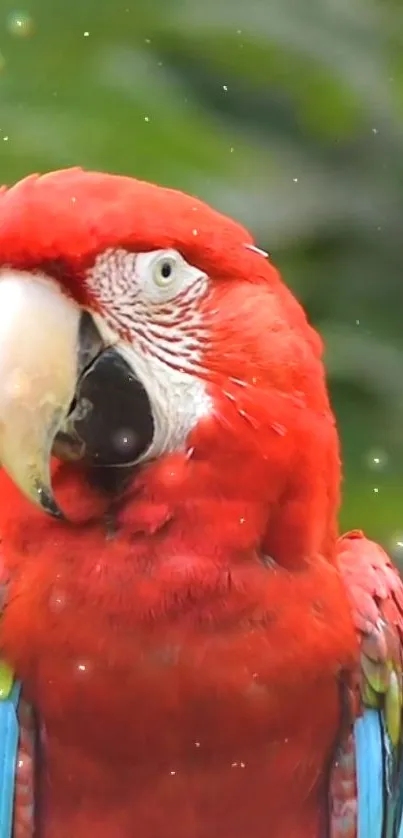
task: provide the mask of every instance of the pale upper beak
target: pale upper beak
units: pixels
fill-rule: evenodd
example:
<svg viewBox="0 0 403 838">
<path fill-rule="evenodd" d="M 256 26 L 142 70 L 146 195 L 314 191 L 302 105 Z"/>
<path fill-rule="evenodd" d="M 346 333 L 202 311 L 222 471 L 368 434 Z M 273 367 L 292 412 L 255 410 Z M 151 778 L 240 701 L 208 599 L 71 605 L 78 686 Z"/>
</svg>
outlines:
<svg viewBox="0 0 403 838">
<path fill-rule="evenodd" d="M 52 451 L 62 458 L 73 458 L 81 455 L 94 464 L 114 465 L 117 456 L 112 443 L 119 425 L 134 423 L 133 436 L 133 449 L 120 456 L 119 466 L 135 459 L 142 447 L 148 445 L 152 436 L 152 417 L 145 391 L 116 348 L 104 342 L 90 314 L 81 308 L 61 290 L 57 283 L 43 276 L 4 269 L 0 274 L 0 463 L 27 498 L 54 516 L 64 517 L 53 496 L 51 484 L 50 461 Z"/>
<path fill-rule="evenodd" d="M 74 396 L 77 377 L 77 359 L 80 308 L 61 292 L 58 287 L 46 278 L 5 269 L 0 275 L 0 462 L 10 476 L 28 498 L 55 515 L 60 514 L 52 495 L 50 479 L 50 457 L 54 439 L 64 420 Z"/>
</svg>

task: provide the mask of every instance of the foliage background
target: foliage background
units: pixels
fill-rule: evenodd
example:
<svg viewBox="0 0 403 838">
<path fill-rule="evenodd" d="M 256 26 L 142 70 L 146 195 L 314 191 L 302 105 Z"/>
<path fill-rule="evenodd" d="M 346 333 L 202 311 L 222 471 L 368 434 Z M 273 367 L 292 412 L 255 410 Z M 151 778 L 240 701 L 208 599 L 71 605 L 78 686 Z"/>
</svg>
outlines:
<svg viewBox="0 0 403 838">
<path fill-rule="evenodd" d="M 0 182 L 9 183 L 33 170 L 44 170 L 76 164 L 140 176 L 194 192 L 252 227 L 260 246 L 267 248 L 326 339 L 329 379 L 342 436 L 345 465 L 343 527 L 362 526 L 403 559 L 403 333 L 402 237 L 403 233 L 403 10 L 396 0 L 247 0 L 92 0 L 27 0 L 23 8 L 0 0 Z"/>
</svg>

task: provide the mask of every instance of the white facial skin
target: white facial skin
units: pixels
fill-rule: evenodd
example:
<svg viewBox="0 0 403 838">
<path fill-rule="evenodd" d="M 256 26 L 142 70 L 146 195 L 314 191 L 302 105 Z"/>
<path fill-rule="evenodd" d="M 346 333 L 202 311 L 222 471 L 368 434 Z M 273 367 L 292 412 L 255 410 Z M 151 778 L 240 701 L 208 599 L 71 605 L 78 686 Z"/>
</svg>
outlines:
<svg viewBox="0 0 403 838">
<path fill-rule="evenodd" d="M 102 335 L 108 342 L 119 345 L 119 350 L 145 388 L 150 400 L 155 429 L 154 438 L 151 446 L 140 459 L 153 458 L 170 451 L 183 449 L 189 434 L 201 418 L 210 414 L 212 405 L 203 380 L 196 375 L 201 363 L 203 344 L 209 338 L 200 313 L 199 300 L 206 294 L 209 280 L 206 274 L 191 265 L 176 250 L 160 250 L 136 254 L 122 250 L 105 252 L 99 256 L 86 279 L 88 287 L 105 314 L 94 318 Z M 125 341 L 116 337 L 123 332 L 127 336 Z"/>
</svg>

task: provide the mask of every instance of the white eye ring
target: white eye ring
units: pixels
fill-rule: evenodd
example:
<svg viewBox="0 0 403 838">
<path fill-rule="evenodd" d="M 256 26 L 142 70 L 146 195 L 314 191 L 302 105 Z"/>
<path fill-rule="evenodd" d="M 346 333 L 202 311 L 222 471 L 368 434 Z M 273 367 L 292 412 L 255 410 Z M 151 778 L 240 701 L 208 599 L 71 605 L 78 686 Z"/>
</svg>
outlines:
<svg viewBox="0 0 403 838">
<path fill-rule="evenodd" d="M 152 267 L 152 277 L 154 282 L 158 287 L 163 288 L 170 286 L 174 281 L 176 277 L 176 273 L 177 261 L 173 255 L 161 255 Z"/>
</svg>

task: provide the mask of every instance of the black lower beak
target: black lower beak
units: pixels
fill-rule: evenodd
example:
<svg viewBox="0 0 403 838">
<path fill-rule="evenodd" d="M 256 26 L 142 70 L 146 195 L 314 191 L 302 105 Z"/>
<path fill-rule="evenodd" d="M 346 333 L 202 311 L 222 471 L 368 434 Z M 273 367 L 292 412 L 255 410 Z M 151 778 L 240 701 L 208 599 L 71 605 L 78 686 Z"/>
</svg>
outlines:
<svg viewBox="0 0 403 838">
<path fill-rule="evenodd" d="M 107 466 L 122 466 L 132 464 L 151 446 L 154 432 L 154 423 L 149 399 L 145 389 L 116 348 L 112 347 L 102 351 L 79 379 L 74 401 L 67 422 L 68 431 L 59 435 L 55 441 L 68 446 L 71 442 L 72 451 L 80 452 L 79 457 L 92 465 Z"/>
<path fill-rule="evenodd" d="M 79 339 L 79 375 L 74 399 L 65 423 L 55 440 L 54 453 L 64 459 L 81 459 L 93 466 L 123 466 L 133 464 L 151 445 L 154 432 L 154 422 L 149 399 L 146 390 L 116 346 L 103 348 L 98 332 L 90 315 L 84 311 L 81 321 Z"/>
</svg>

